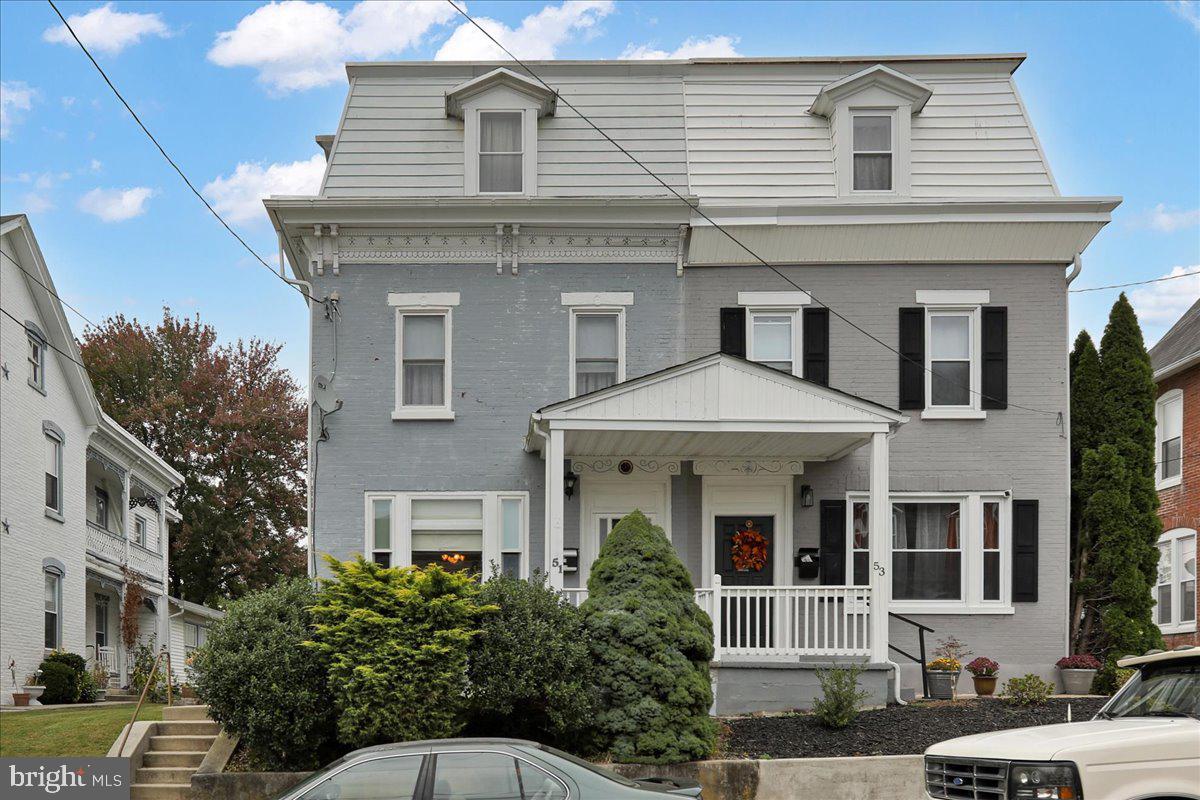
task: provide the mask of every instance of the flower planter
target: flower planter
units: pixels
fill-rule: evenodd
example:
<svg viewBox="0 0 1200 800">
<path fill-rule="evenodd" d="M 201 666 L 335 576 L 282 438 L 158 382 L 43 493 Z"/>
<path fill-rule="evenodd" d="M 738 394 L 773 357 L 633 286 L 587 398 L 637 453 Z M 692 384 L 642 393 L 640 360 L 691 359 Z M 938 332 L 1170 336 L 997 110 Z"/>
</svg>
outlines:
<svg viewBox="0 0 1200 800">
<path fill-rule="evenodd" d="M 45 690 L 45 686 L 27 685 L 23 688 L 30 698 L 28 705 L 33 706 L 38 706 L 42 705 L 38 699 L 41 696 Z"/>
<path fill-rule="evenodd" d="M 28 693 L 20 692 L 14 692 L 13 695 L 14 706 L 19 707 L 27 707 L 30 701 L 30 697 Z"/>
<path fill-rule="evenodd" d="M 973 680 L 976 696 L 993 696 L 995 689 L 997 680 L 997 676 L 973 676 Z"/>
<path fill-rule="evenodd" d="M 107 689 L 101 688 L 95 690 L 95 702 L 104 702 L 106 699 Z"/>
<path fill-rule="evenodd" d="M 933 699 L 949 700 L 954 698 L 957 683 L 960 673 L 956 672 L 937 670 L 931 670 L 927 672 L 930 695 Z"/>
<path fill-rule="evenodd" d="M 1097 670 L 1093 669 L 1060 669 L 1064 694 L 1079 695 L 1086 695 L 1091 693 L 1091 686 Z"/>
</svg>

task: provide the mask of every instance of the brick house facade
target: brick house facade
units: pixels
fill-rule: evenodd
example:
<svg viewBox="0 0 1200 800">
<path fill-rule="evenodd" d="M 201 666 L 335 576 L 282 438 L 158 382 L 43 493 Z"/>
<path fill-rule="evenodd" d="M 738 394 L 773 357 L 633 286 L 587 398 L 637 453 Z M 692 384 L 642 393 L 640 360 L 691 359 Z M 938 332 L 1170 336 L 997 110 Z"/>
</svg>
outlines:
<svg viewBox="0 0 1200 800">
<path fill-rule="evenodd" d="M 1155 614 L 1168 647 L 1200 644 L 1196 621 L 1200 616 L 1196 588 L 1196 550 L 1197 532 L 1200 528 L 1200 301 L 1197 301 L 1151 350 L 1150 354 L 1158 387 L 1156 452 L 1158 460 L 1156 478 L 1158 484 L 1163 535 L 1159 542 L 1160 558 L 1155 597 L 1157 602 Z"/>
</svg>

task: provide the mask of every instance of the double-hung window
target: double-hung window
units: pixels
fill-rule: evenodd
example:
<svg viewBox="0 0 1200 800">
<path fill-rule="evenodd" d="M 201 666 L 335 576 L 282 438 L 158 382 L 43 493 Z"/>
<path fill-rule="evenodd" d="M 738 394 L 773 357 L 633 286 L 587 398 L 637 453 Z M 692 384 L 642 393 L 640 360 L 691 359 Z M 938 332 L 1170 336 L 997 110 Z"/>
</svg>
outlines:
<svg viewBox="0 0 1200 800">
<path fill-rule="evenodd" d="M 1178 485 L 1182 478 L 1182 464 L 1183 396 L 1181 390 L 1176 389 L 1167 392 L 1158 398 L 1156 405 L 1156 485 L 1160 489 Z"/>
<path fill-rule="evenodd" d="M 967 408 L 972 407 L 973 373 L 973 312 L 930 310 L 927 315 L 929 350 L 928 360 L 929 404 L 934 407 Z"/>
<path fill-rule="evenodd" d="M 523 111 L 479 111 L 479 193 L 517 194 L 523 191 L 523 162 L 524 156 L 523 137 Z"/>
<path fill-rule="evenodd" d="M 452 402 L 452 326 L 451 309 L 459 303 L 458 293 L 389 294 L 389 304 L 396 309 L 396 399 L 393 419 L 453 419 Z"/>
<path fill-rule="evenodd" d="M 777 312 L 752 310 L 747 316 L 750 330 L 748 354 L 750 359 L 787 373 L 795 373 L 797 328 L 796 321 L 797 314 L 793 311 L 785 311 Z"/>
<path fill-rule="evenodd" d="M 134 522 L 134 535 L 133 539 L 134 543 L 144 548 L 147 547 L 147 520 L 143 517 L 139 515 L 135 515 Z"/>
<path fill-rule="evenodd" d="M 207 631 L 206 626 L 189 622 L 184 622 L 184 647 L 185 653 L 188 657 L 196 650 L 205 644 Z"/>
<path fill-rule="evenodd" d="M 27 330 L 27 344 L 28 384 L 44 394 L 45 386 L 46 350 L 47 346 L 44 340 L 32 330 Z"/>
<path fill-rule="evenodd" d="M 523 578 L 527 573 L 528 530 L 528 494 L 523 492 L 371 492 L 366 495 L 365 550 L 375 562 L 385 567 L 437 565 L 451 571 L 462 571 L 487 578 L 493 567 L 505 574 Z"/>
<path fill-rule="evenodd" d="M 891 192 L 893 188 L 893 115 L 885 112 L 864 112 L 852 114 L 853 191 Z"/>
<path fill-rule="evenodd" d="M 61 483 L 63 463 L 63 444 L 61 439 L 48 430 L 45 434 L 45 480 L 44 499 L 46 511 L 61 516 L 63 512 L 63 496 Z"/>
<path fill-rule="evenodd" d="M 572 315 L 573 331 L 572 373 L 573 383 L 572 396 L 584 394 L 606 388 L 624 380 L 622 367 L 623 311 L 589 311 L 578 310 Z"/>
<path fill-rule="evenodd" d="M 1182 528 L 1165 532 L 1158 541 L 1159 557 L 1155 590 L 1155 619 L 1163 634 L 1196 631 L 1196 582 L 1197 578 L 1196 551 L 1197 534 L 1195 530 Z"/>
<path fill-rule="evenodd" d="M 1007 578 L 1010 568 L 1010 548 L 1006 510 L 1008 502 L 1002 494 L 970 494 L 960 495 L 892 495 L 891 541 L 892 599 L 897 606 L 912 612 L 996 612 L 1006 610 L 1010 594 Z M 869 532 L 869 498 L 852 495 L 848 510 L 848 544 L 851 579 L 856 586 L 870 584 Z"/>
<path fill-rule="evenodd" d="M 58 571 L 47 568 L 44 572 L 44 648 L 49 649 L 58 649 L 61 645 L 62 576 Z"/>
<path fill-rule="evenodd" d="M 108 529 L 109 517 L 109 494 L 104 488 L 97 486 L 94 489 L 94 523 L 102 528 Z"/>
</svg>

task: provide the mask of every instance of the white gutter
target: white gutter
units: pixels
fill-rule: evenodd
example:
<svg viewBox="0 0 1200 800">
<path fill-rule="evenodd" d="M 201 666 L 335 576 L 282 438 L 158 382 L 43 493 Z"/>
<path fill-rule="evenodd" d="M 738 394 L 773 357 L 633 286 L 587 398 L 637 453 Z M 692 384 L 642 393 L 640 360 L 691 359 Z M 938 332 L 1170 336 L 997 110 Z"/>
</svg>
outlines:
<svg viewBox="0 0 1200 800">
<path fill-rule="evenodd" d="M 1069 286 L 1072 282 L 1080 273 L 1082 269 L 1082 261 L 1081 254 L 1077 254 L 1073 259 L 1071 271 L 1066 275 L 1066 284 Z"/>
</svg>

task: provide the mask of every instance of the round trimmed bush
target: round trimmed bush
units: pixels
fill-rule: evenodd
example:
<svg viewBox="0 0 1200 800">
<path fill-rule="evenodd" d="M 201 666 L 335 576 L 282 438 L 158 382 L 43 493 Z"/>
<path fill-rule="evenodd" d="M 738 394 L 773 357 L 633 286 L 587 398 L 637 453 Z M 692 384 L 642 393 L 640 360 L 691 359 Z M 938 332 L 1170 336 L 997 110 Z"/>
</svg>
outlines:
<svg viewBox="0 0 1200 800">
<path fill-rule="evenodd" d="M 47 705 L 75 703 L 79 696 L 79 681 L 77 673 L 67 664 L 60 661 L 45 660 L 39 667 L 41 671 L 40 681 L 46 688 L 40 698 L 40 702 Z"/>
<path fill-rule="evenodd" d="M 518 737 L 577 751 L 582 746 L 592 722 L 595 706 L 591 657 L 580 612 L 546 583 L 546 574 L 538 572 L 528 581 L 494 573 L 481 589 L 479 603 L 499 609 L 482 617 L 479 634 L 472 643 L 468 666 L 469 733 L 476 735 Z"/>
<path fill-rule="evenodd" d="M 694 590 L 689 574 L 662 531 L 637 510 L 623 518 L 606 539 L 588 581 L 589 597 L 581 607 L 594 660 L 602 707 L 595 720 L 601 740 L 615 762 L 672 763 L 708 757 L 716 743 L 716 727 L 708 712 L 713 699 L 709 673 L 713 644 L 711 619 L 694 603 Z"/>
<path fill-rule="evenodd" d="M 308 580 L 296 577 L 230 603 L 225 618 L 209 627 L 206 644 L 194 653 L 191 677 L 198 696 L 209 705 L 209 714 L 231 733 L 240 736 L 256 766 L 274 770 L 312 769 L 321 764 L 332 738 L 335 717 L 327 680 L 327 664 L 320 652 L 303 644 L 312 636 L 310 609 L 316 599 Z"/>
</svg>

